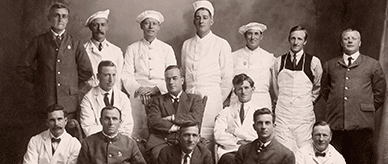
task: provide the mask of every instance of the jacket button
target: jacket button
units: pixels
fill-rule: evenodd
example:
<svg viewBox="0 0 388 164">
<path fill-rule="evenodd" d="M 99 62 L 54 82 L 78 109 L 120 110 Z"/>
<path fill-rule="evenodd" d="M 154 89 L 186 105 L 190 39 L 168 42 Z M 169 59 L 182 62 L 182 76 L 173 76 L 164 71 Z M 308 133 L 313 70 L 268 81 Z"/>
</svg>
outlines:
<svg viewBox="0 0 388 164">
<path fill-rule="evenodd" d="M 60 59 L 58 59 L 57 61 L 59 64 L 60 60 Z"/>
<path fill-rule="evenodd" d="M 348 77 L 344 78 L 347 80 L 350 78 Z"/>
<path fill-rule="evenodd" d="M 60 86 L 62 84 L 59 83 L 56 85 Z"/>
<path fill-rule="evenodd" d="M 344 100 L 347 100 L 349 98 L 345 97 L 344 96 Z"/>
<path fill-rule="evenodd" d="M 165 141 L 167 141 L 167 138 L 164 138 Z"/>
<path fill-rule="evenodd" d="M 348 87 L 345 87 L 345 90 L 348 90 Z"/>
<path fill-rule="evenodd" d="M 58 70 L 58 75 L 60 75 L 60 72 Z"/>
<path fill-rule="evenodd" d="M 111 158 L 112 158 L 112 154 L 109 154 L 108 157 Z"/>
</svg>

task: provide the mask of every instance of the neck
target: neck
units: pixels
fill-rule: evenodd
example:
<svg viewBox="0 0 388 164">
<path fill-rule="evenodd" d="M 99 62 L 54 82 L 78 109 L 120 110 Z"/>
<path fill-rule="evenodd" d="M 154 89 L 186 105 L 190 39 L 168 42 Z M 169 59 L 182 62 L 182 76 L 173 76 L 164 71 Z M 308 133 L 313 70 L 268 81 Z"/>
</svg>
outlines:
<svg viewBox="0 0 388 164">
<path fill-rule="evenodd" d="M 266 143 L 272 140 L 273 138 L 273 136 L 269 136 L 271 137 L 263 138 L 259 138 L 259 139 L 262 143 Z"/>
<path fill-rule="evenodd" d="M 357 52 L 359 51 L 350 52 L 346 51 L 344 51 L 345 54 L 350 56 L 356 53 Z"/>
<path fill-rule="evenodd" d="M 253 47 L 246 45 L 248 49 L 251 49 L 249 50 L 253 51 L 259 47 L 260 46 Z"/>
<path fill-rule="evenodd" d="M 156 37 L 157 36 L 144 36 L 144 38 L 147 42 L 152 43 Z"/>
<path fill-rule="evenodd" d="M 111 88 L 104 88 L 100 86 L 101 89 L 107 92 L 111 91 L 113 89 Z"/>
<path fill-rule="evenodd" d="M 65 30 L 66 29 L 60 30 L 56 29 L 52 28 L 52 29 L 55 33 L 59 34 Z"/>
<path fill-rule="evenodd" d="M 210 33 L 210 29 L 209 31 L 203 32 L 201 32 L 197 31 L 197 35 L 201 38 L 205 37 L 206 35 Z"/>
<path fill-rule="evenodd" d="M 106 39 L 104 38 L 98 38 L 92 37 L 92 39 L 98 42 L 102 42 Z"/>
</svg>

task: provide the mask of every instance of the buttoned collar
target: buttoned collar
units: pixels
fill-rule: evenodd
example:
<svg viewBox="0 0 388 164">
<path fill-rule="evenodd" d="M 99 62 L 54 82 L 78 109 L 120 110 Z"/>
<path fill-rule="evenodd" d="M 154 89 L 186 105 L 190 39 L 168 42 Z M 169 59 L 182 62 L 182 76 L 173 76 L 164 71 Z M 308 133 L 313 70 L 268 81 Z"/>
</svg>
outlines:
<svg viewBox="0 0 388 164">
<path fill-rule="evenodd" d="M 346 64 L 348 62 L 348 58 L 351 57 L 352 57 L 352 64 L 355 60 L 356 61 L 360 54 L 359 51 L 356 52 L 350 55 L 348 55 L 344 53 L 343 54 L 343 59 Z"/>
<path fill-rule="evenodd" d="M 202 38 L 200 38 L 196 32 L 195 37 L 196 42 L 201 42 L 209 40 L 211 37 L 212 36 L 214 35 L 212 32 L 211 30 L 209 33 Z"/>
<path fill-rule="evenodd" d="M 250 49 L 246 46 L 245 45 L 244 50 L 248 52 L 252 52 L 261 51 L 262 49 L 259 45 L 256 49 L 252 50 Z"/>
<path fill-rule="evenodd" d="M 155 38 L 151 43 L 149 42 L 144 38 L 142 38 L 141 42 L 143 42 L 143 44 L 149 47 L 154 47 L 156 45 L 155 41 L 156 43 L 158 39 L 155 37 Z"/>
<path fill-rule="evenodd" d="M 261 145 L 257 145 L 260 147 L 263 143 L 264 147 L 266 147 L 270 144 L 272 140 L 268 141 L 269 142 L 264 143 L 259 140 L 259 144 Z"/>
<path fill-rule="evenodd" d="M 116 134 L 111 135 L 111 136 L 104 133 L 104 131 L 102 131 L 102 134 L 108 139 L 114 140 L 118 135 L 118 132 L 114 133 Z"/>
<path fill-rule="evenodd" d="M 65 30 L 65 29 L 59 33 L 54 32 L 51 28 L 51 32 L 53 33 L 54 37 L 61 36 L 59 37 L 64 37 L 62 35 L 64 34 Z"/>
<path fill-rule="evenodd" d="M 183 91 L 182 91 L 176 96 L 175 96 L 171 94 L 170 95 L 172 99 L 178 99 L 178 103 L 179 101 L 179 99 Z"/>
<path fill-rule="evenodd" d="M 192 156 L 194 150 L 192 151 L 191 152 L 187 154 L 191 160 Z M 186 154 L 183 150 L 182 153 L 181 158 L 185 158 L 184 157 Z"/>
</svg>

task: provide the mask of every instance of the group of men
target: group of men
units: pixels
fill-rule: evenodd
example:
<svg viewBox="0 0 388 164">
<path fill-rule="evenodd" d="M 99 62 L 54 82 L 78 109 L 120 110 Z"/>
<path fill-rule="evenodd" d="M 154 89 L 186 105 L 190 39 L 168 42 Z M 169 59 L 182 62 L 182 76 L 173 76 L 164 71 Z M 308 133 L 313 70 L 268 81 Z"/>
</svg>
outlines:
<svg viewBox="0 0 388 164">
<path fill-rule="evenodd" d="M 51 31 L 33 38 L 17 66 L 17 73 L 34 85 L 36 101 L 36 113 L 42 123 L 46 122 L 50 129 L 31 138 L 24 159 L 24 163 L 41 163 L 76 162 L 78 157 L 78 163 L 145 163 L 146 159 L 150 163 L 213 163 L 212 151 L 217 151 L 216 160 L 220 163 L 326 163 L 331 162 L 346 163 L 371 163 L 373 153 L 372 144 L 375 111 L 382 106 L 385 97 L 386 83 L 380 64 L 374 59 L 359 53 L 361 38 L 359 31 L 349 29 L 344 31 L 341 36 L 342 55 L 329 61 L 322 68 L 320 59 L 303 51 L 309 34 L 302 26 L 294 26 L 289 33 L 288 40 L 291 50 L 277 58 L 259 46 L 263 33 L 267 28 L 264 24 L 252 22 L 239 28 L 238 32 L 245 36 L 246 46 L 232 53 L 229 43 L 224 39 L 212 33 L 211 28 L 214 22 L 214 8 L 209 1 L 201 0 L 193 3 L 196 32 L 195 36 L 185 41 L 182 48 L 182 67 L 177 66 L 174 51 L 171 46 L 157 39 L 157 34 L 164 20 L 163 14 L 153 10 L 147 10 L 137 16 L 136 20 L 143 32 L 143 39 L 128 46 L 123 56 L 121 49 L 105 39 L 109 24 L 108 20 L 109 10 L 96 12 L 88 18 L 85 24 L 92 33 L 92 38 L 83 45 L 65 30 L 70 10 L 64 4 L 56 3 L 50 7 L 48 18 L 51 24 Z M 83 132 L 87 136 L 82 144 L 66 132 L 65 127 L 68 119 L 76 118 L 80 103 L 79 118 Z M 321 95 L 327 102 L 326 121 L 316 121 L 313 107 Z M 147 139 L 146 154 L 141 154 L 134 139 Z M 206 105 L 202 98 L 206 96 L 207 100 Z M 186 83 L 186 91 L 182 90 Z"/>
</svg>

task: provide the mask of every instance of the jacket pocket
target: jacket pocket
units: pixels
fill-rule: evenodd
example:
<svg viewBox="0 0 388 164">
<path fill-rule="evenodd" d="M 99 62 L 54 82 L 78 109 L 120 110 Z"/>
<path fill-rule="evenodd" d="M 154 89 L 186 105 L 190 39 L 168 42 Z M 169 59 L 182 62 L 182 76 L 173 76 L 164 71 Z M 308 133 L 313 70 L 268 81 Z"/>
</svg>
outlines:
<svg viewBox="0 0 388 164">
<path fill-rule="evenodd" d="M 374 112 L 375 110 L 374 105 L 373 104 L 361 103 L 360 102 L 360 107 L 361 111 L 368 112 Z"/>
</svg>

